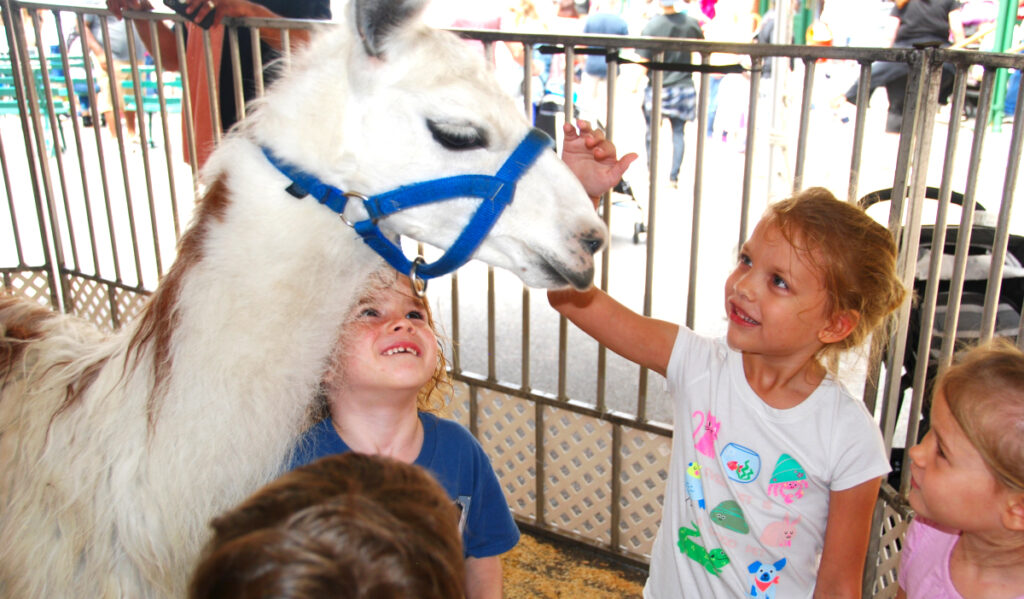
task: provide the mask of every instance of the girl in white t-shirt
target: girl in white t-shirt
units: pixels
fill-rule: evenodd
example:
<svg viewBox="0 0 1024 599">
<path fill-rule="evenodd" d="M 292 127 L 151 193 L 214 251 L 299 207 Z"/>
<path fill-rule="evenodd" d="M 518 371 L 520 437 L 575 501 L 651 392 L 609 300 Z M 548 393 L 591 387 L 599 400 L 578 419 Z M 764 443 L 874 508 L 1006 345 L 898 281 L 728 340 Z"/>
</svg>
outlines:
<svg viewBox="0 0 1024 599">
<path fill-rule="evenodd" d="M 675 433 L 661 525 L 653 550 L 645 597 L 775 597 L 808 597 L 825 592 L 837 597 L 859 597 L 872 515 L 882 476 L 890 470 L 879 431 L 868 411 L 835 380 L 823 364 L 846 349 L 860 345 L 902 303 L 906 291 L 895 272 L 896 248 L 890 233 L 855 206 L 839 201 L 825 189 L 811 188 L 770 207 L 740 251 L 738 263 L 726 282 L 724 307 L 729 323 L 725 339 L 706 339 L 678 325 L 637 314 L 598 289 L 549 291 L 550 304 L 610 350 L 667 377 L 675 408 Z M 575 137 L 567 132 L 564 160 L 573 168 Z M 584 130 L 584 137 L 600 134 Z"/>
</svg>

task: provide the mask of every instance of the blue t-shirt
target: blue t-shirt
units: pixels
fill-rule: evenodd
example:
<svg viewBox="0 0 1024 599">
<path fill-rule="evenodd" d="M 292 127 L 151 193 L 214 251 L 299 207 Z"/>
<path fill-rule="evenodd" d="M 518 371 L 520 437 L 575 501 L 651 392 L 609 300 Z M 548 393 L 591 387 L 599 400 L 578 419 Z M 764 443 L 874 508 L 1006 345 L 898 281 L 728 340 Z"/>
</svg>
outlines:
<svg viewBox="0 0 1024 599">
<path fill-rule="evenodd" d="M 513 548 L 518 542 L 520 535 L 496 475 L 485 452 L 477 440 L 461 424 L 420 411 L 419 415 L 424 431 L 423 445 L 414 464 L 426 468 L 441 484 L 460 510 L 461 514 L 459 525 L 463 540 L 465 556 L 479 558 L 499 555 Z M 331 419 L 327 418 L 313 426 L 299 441 L 290 469 L 293 469 L 329 455 L 344 453 L 351 450 L 337 433 Z"/>
</svg>

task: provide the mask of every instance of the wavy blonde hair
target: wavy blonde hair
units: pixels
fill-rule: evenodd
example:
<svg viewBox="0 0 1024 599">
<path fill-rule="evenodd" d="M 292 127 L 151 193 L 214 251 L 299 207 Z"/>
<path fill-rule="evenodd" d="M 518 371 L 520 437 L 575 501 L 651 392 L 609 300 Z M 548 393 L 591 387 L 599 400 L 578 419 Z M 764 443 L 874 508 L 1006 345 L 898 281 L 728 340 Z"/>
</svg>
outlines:
<svg viewBox="0 0 1024 599">
<path fill-rule="evenodd" d="M 819 187 L 811 187 L 768 207 L 763 220 L 778 227 L 786 240 L 795 248 L 820 272 L 827 295 L 826 315 L 835 316 L 845 311 L 854 311 L 860 316 L 851 334 L 841 341 L 824 346 L 817 356 L 834 365 L 835 359 L 846 350 L 860 345 L 878 328 L 891 323 L 893 314 L 906 297 L 907 291 L 896 271 L 897 249 L 893 237 L 888 230 L 869 216 L 858 206 L 838 200 L 829 190 Z M 885 342 L 883 336 L 876 336 L 875 343 Z"/>
</svg>

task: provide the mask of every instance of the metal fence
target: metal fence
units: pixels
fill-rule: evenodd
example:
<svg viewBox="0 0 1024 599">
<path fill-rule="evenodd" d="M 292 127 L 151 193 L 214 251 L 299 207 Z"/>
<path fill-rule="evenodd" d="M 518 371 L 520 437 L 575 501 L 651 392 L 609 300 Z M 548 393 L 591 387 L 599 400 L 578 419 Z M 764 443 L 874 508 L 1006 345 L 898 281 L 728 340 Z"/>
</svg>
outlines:
<svg viewBox="0 0 1024 599">
<path fill-rule="evenodd" d="M 712 334 L 723 331 L 719 294 L 738 248 L 767 204 L 809 185 L 824 185 L 852 203 L 876 190 L 892 190 L 879 217 L 899 239 L 901 274 L 919 298 L 905 305 L 883 353 L 855 356 L 838 364 L 843 382 L 860 392 L 881 427 L 887 448 L 914 444 L 930 371 L 950 361 L 957 336 L 987 338 L 997 333 L 1023 340 L 1019 288 L 1004 283 L 1019 277 L 1024 215 L 1012 216 L 1022 135 L 1020 96 L 1011 126 L 988 118 L 997 69 L 1024 67 L 1024 56 L 955 50 L 816 47 L 456 30 L 478 41 L 530 118 L 545 107 L 532 71 L 545 56 L 575 57 L 596 52 L 613 66 L 602 84 L 608 103 L 592 104 L 567 68 L 562 106 L 545 118 L 573 119 L 575 110 L 600 123 L 622 151 L 644 152 L 644 124 L 637 99 L 647 71 L 628 62 L 636 49 L 651 50 L 657 63 L 667 50 L 690 50 L 697 59 L 698 117 L 686 133 L 687 149 L 678 188 L 666 181 L 661 126 L 652 127 L 649 158 L 631 167 L 624 186 L 604 199 L 602 210 L 614 237 L 602 257 L 598 284 L 636 310 Z M 1 214 L 0 271 L 5 289 L 115 330 L 134 317 L 174 256 L 174 247 L 200 185 L 194 160 L 195 150 L 188 72 L 169 73 L 158 51 L 148 59 L 132 54 L 129 79 L 140 119 L 138 145 L 116 127 L 113 136 L 102 133 L 95 83 L 104 75 L 68 37 L 84 28 L 83 15 L 107 13 L 85 5 L 2 1 L 12 102 L 0 117 L 0 161 L 7 201 Z M 659 523 L 671 444 L 666 392 L 649 374 L 599 347 L 547 307 L 544 293 L 528 290 L 509 274 L 474 263 L 432 285 L 429 293 L 449 337 L 456 388 L 454 413 L 487 448 L 520 525 L 539 529 L 645 564 Z M 864 596 L 894 597 L 900 537 L 908 521 L 908 470 L 880 494 L 865 577 Z M 882 134 L 885 100 L 877 93 L 869 106 L 870 65 L 878 60 L 907 63 L 910 71 L 903 124 L 898 135 Z M 229 22 L 227 59 L 240 82 L 238 29 L 251 28 L 255 56 L 261 34 L 282 29 L 287 61 L 290 28 L 310 28 L 310 22 L 257 19 Z M 185 64 L 182 20 L 169 14 L 130 13 L 130 38 L 164 20 L 173 22 L 179 63 Z M 956 67 L 948 111 L 938 106 L 942 63 Z M 856 108 L 832 100 L 858 80 Z M 712 127 L 711 80 L 725 73 Z M 523 65 L 508 66 L 507 48 L 523 49 Z M 213 79 L 210 39 L 206 34 L 205 78 Z M 657 98 L 663 74 L 653 69 L 651 83 Z M 969 325 L 957 321 L 968 307 L 977 313 Z M 980 279 L 974 272 L 979 254 L 985 261 Z M 959 332 L 934 339 L 935 330 Z M 241 92 L 233 100 L 244 115 Z M 257 67 L 257 94 L 264 84 Z M 651 120 L 661 122 L 657 104 Z"/>
</svg>

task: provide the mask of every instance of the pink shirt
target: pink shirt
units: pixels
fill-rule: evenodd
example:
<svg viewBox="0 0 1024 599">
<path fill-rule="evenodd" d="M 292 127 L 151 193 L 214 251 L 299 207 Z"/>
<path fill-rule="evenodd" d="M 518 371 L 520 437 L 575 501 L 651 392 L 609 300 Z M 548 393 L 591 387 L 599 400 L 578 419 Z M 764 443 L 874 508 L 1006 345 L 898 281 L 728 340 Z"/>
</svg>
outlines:
<svg viewBox="0 0 1024 599">
<path fill-rule="evenodd" d="M 911 523 L 906 533 L 901 553 L 901 560 L 898 575 L 899 586 L 905 591 L 908 599 L 963 599 L 961 594 L 956 590 L 950 577 L 949 566 L 952 551 L 959 539 L 959 534 L 955 532 L 948 532 L 921 518 L 915 518 Z M 1024 599 L 1024 595 L 1020 595 L 1017 599 Z"/>
</svg>

